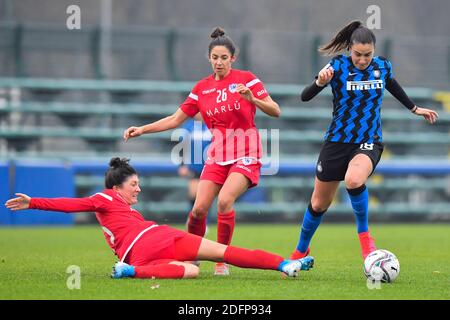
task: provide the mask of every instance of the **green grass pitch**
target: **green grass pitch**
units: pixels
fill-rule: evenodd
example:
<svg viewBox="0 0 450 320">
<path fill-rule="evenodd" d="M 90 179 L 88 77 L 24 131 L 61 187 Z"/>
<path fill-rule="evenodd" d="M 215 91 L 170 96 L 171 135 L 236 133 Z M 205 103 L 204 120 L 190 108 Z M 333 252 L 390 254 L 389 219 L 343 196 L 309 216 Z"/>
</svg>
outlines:
<svg viewBox="0 0 450 320">
<path fill-rule="evenodd" d="M 282 278 L 279 272 L 232 267 L 230 277 L 213 277 L 213 263 L 202 262 L 200 276 L 196 279 L 170 280 L 110 279 L 109 274 L 116 258 L 107 245 L 99 226 L 81 226 L 62 228 L 0 228 L 0 299 L 109 299 L 220 300 L 224 299 L 239 300 L 263 300 L 267 299 L 284 300 L 319 299 L 450 299 L 450 225 L 382 224 L 372 224 L 371 230 L 378 247 L 394 252 L 399 259 L 401 267 L 400 275 L 393 284 L 381 284 L 380 289 L 369 289 L 362 272 L 362 260 L 354 225 L 332 225 L 324 223 L 318 230 L 313 240 L 311 254 L 315 257 L 316 265 L 311 271 L 301 272 L 299 278 Z M 298 225 L 273 224 L 251 225 L 237 223 L 232 244 L 254 249 L 258 248 L 288 256 L 298 239 Z M 71 275 L 65 271 L 73 264 L 80 268 L 81 289 L 68 289 L 67 282 Z M 215 239 L 217 230 L 212 225 L 207 238 Z"/>
</svg>

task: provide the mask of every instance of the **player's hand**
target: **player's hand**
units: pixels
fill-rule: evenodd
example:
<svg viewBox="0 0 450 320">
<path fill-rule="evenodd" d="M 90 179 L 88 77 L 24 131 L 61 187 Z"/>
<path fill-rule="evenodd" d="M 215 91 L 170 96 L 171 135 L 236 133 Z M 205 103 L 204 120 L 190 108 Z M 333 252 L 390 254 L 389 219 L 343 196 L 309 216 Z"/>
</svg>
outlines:
<svg viewBox="0 0 450 320">
<path fill-rule="evenodd" d="M 254 96 L 252 92 L 249 88 L 242 84 L 238 84 L 236 90 L 241 96 L 242 97 L 252 103 L 253 103 L 254 99 Z"/>
<path fill-rule="evenodd" d="M 414 114 L 421 116 L 423 116 L 428 123 L 433 124 L 437 121 L 438 117 L 438 113 L 436 111 L 429 109 L 417 107 L 417 108 L 414 112 Z"/>
<path fill-rule="evenodd" d="M 7 208 L 13 211 L 29 209 L 31 199 L 28 195 L 20 193 L 16 193 L 15 195 L 19 197 L 17 197 L 9 200 L 5 203 L 6 208 Z"/>
<path fill-rule="evenodd" d="M 323 69 L 319 72 L 318 77 L 316 81 L 316 84 L 320 86 L 324 86 L 328 83 L 330 82 L 333 77 L 334 73 L 334 69 L 332 67 L 328 67 Z"/>
<path fill-rule="evenodd" d="M 143 130 L 142 127 L 136 127 L 132 126 L 125 130 L 124 133 L 123 137 L 126 142 L 130 138 L 138 137 L 143 134 Z"/>
</svg>

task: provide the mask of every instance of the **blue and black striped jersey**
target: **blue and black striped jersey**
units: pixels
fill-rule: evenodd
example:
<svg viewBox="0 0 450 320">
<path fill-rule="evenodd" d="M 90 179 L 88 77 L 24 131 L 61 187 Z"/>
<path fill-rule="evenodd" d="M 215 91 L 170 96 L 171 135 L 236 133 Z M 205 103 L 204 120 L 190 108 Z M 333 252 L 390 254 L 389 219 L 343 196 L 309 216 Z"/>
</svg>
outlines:
<svg viewBox="0 0 450 320">
<path fill-rule="evenodd" d="M 387 81 L 393 78 L 392 67 L 390 61 L 383 57 L 378 56 L 373 58 L 369 66 L 364 70 L 360 70 L 353 65 L 351 61 L 351 57 L 343 55 L 338 55 L 331 60 L 325 68 L 332 67 L 334 70 L 334 75 L 330 83 L 333 94 L 333 118 L 325 135 L 325 140 L 334 142 L 353 143 L 370 143 L 382 141 L 382 134 L 380 112 L 383 96 Z"/>
</svg>

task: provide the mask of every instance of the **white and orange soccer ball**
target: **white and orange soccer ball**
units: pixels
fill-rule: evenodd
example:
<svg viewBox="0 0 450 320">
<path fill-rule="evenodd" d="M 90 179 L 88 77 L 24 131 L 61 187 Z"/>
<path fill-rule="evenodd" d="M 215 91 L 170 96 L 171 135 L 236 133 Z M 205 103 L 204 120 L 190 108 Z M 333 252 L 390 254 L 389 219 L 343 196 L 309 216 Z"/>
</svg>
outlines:
<svg viewBox="0 0 450 320">
<path fill-rule="evenodd" d="M 400 271 L 400 265 L 399 261 L 395 255 L 391 252 L 387 250 L 381 249 L 372 252 L 365 258 L 363 271 L 368 280 L 374 281 L 378 281 L 385 282 L 389 283 L 395 281 Z"/>
</svg>

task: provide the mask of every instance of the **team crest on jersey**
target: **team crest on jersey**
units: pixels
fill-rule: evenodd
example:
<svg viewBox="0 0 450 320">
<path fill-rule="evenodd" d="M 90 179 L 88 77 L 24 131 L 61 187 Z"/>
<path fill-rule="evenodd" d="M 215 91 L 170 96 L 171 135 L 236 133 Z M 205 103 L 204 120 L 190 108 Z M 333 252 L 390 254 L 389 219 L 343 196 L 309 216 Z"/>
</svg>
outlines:
<svg viewBox="0 0 450 320">
<path fill-rule="evenodd" d="M 237 84 L 235 83 L 229 85 L 229 90 L 231 93 L 235 93 L 237 89 Z"/>
<path fill-rule="evenodd" d="M 374 70 L 373 72 L 373 76 L 376 78 L 380 78 L 381 72 L 380 74 L 380 70 Z"/>
</svg>

